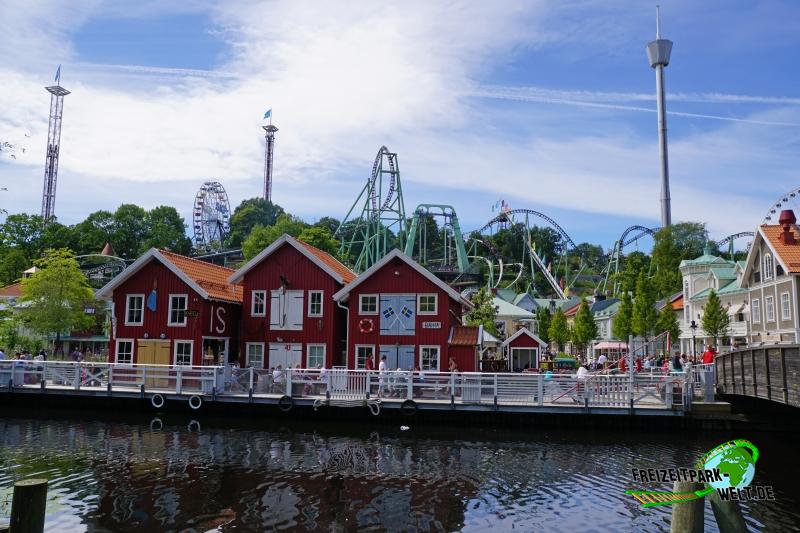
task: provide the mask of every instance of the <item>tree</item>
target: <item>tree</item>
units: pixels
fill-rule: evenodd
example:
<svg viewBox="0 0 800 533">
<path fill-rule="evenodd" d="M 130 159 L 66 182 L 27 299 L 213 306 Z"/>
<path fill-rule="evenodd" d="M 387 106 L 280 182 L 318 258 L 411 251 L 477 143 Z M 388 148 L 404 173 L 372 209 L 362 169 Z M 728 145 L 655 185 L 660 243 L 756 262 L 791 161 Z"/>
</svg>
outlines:
<svg viewBox="0 0 800 533">
<path fill-rule="evenodd" d="M 335 218 L 327 216 L 323 216 L 325 217 L 320 218 L 317 222 L 312 225 L 315 227 L 319 227 L 327 229 L 332 236 L 334 234 L 341 224 L 339 220 Z"/>
<path fill-rule="evenodd" d="M 619 283 L 621 290 L 634 291 L 638 277 L 640 272 L 648 273 L 650 269 L 651 257 L 639 251 L 635 251 L 628 254 L 622 258 L 623 269 L 615 275 L 616 279 Z"/>
<path fill-rule="evenodd" d="M 0 284 L 7 285 L 18 281 L 21 277 L 23 272 L 31 266 L 31 264 L 28 259 L 20 248 L 15 247 L 13 248 L 7 248 L 0 259 Z"/>
<path fill-rule="evenodd" d="M 338 255 L 339 242 L 332 238 L 331 232 L 326 227 L 307 227 L 302 230 L 298 237 L 299 240 L 336 256 Z"/>
<path fill-rule="evenodd" d="M 81 254 L 87 254 L 98 253 L 102 250 L 106 243 L 113 243 L 114 223 L 114 216 L 112 212 L 101 210 L 89 214 L 86 219 L 74 226 L 74 231 L 76 235 L 76 253 Z"/>
<path fill-rule="evenodd" d="M 158 206 L 148 212 L 145 221 L 145 233 L 147 237 L 140 249 L 140 253 L 152 247 L 168 249 L 176 253 L 187 254 L 191 251 L 192 243 L 186 235 L 186 224 L 175 208 L 166 206 Z"/>
<path fill-rule="evenodd" d="M 20 317 L 32 330 L 43 335 L 56 334 L 55 346 L 57 351 L 60 347 L 60 333 L 87 328 L 93 323 L 93 317 L 85 313 L 84 308 L 94 304 L 93 292 L 72 253 L 66 249 L 47 250 L 44 258 L 34 261 L 39 270 L 30 277 L 23 279 L 22 284 L 21 308 Z"/>
<path fill-rule="evenodd" d="M 559 350 L 563 351 L 566 344 L 570 337 L 570 333 L 566 318 L 563 311 L 559 308 L 558 308 L 553 316 L 549 327 L 548 334 L 550 341 L 558 346 Z"/>
<path fill-rule="evenodd" d="M 41 255 L 42 249 L 42 239 L 44 232 L 44 222 L 41 216 L 22 213 L 8 216 L 0 229 L 2 233 L 2 240 L 4 245 L 10 248 L 15 248 L 21 251 L 29 264 L 30 264 Z"/>
<path fill-rule="evenodd" d="M 121 257 L 130 259 L 138 257 L 143 248 L 143 243 L 146 237 L 146 232 L 147 212 L 141 207 L 131 204 L 121 204 L 113 215 L 113 236 L 112 243 L 117 254 Z"/>
<path fill-rule="evenodd" d="M 552 316 L 548 307 L 542 306 L 537 309 L 536 316 L 538 324 L 538 336 L 545 342 L 549 344 L 550 340 L 549 333 L 549 328 L 552 320 Z"/>
<path fill-rule="evenodd" d="M 670 302 L 668 300 L 659 313 L 656 327 L 658 332 L 669 332 L 670 345 L 674 345 L 677 344 L 680 332 L 679 322 Z"/>
<path fill-rule="evenodd" d="M 713 288 L 709 294 L 708 300 L 705 306 L 702 321 L 702 326 L 707 335 L 713 338 L 715 345 L 718 345 L 719 340 L 728 336 L 730 324 L 730 317 L 727 311 L 722 305 L 720 300 Z"/>
<path fill-rule="evenodd" d="M 670 226 L 657 231 L 654 238 L 655 242 L 652 252 L 652 263 L 656 270 L 653 279 L 653 283 L 657 298 L 665 298 L 681 290 L 682 277 L 679 268 L 682 255 L 674 240 L 674 228 Z"/>
<path fill-rule="evenodd" d="M 612 319 L 612 335 L 621 341 L 627 343 L 632 332 L 632 325 L 633 303 L 630 291 L 626 288 L 623 289 L 622 296 L 618 310 L 616 314 Z"/>
<path fill-rule="evenodd" d="M 256 226 L 242 244 L 242 252 L 246 259 L 250 260 L 284 234 L 288 234 L 294 237 L 298 237 L 307 226 L 302 220 L 287 214 L 282 214 L 272 226 Z"/>
<path fill-rule="evenodd" d="M 572 335 L 573 340 L 578 350 L 585 353 L 587 346 L 597 337 L 598 329 L 589 306 L 587 300 L 583 298 L 575 318 Z"/>
<path fill-rule="evenodd" d="M 235 210 L 231 218 L 231 231 L 228 241 L 228 246 L 234 247 L 241 246 L 245 240 L 257 226 L 268 227 L 272 226 L 276 224 L 280 216 L 285 214 L 284 209 L 278 205 L 262 198 L 252 198 L 243 200 Z"/>
<path fill-rule="evenodd" d="M 631 324 L 633 334 L 648 340 L 655 329 L 658 316 L 655 304 L 656 299 L 649 279 L 644 272 L 640 272 L 636 285 L 636 296 L 633 304 L 633 308 Z"/>
<path fill-rule="evenodd" d="M 483 287 L 471 297 L 471 301 L 474 307 L 466 314 L 465 319 L 466 324 L 470 326 L 483 326 L 483 329 L 494 336 L 499 336 L 499 331 L 497 330 L 496 321 L 497 313 L 499 308 L 493 304 L 494 297 L 491 292 L 486 289 L 486 287 Z"/>
<path fill-rule="evenodd" d="M 684 259 L 692 259 L 702 255 L 706 246 L 711 245 L 712 253 L 718 254 L 718 250 L 715 243 L 709 240 L 708 232 L 705 223 L 695 222 L 682 222 L 671 225 L 670 227 L 675 246 L 679 254 L 679 260 Z"/>
</svg>

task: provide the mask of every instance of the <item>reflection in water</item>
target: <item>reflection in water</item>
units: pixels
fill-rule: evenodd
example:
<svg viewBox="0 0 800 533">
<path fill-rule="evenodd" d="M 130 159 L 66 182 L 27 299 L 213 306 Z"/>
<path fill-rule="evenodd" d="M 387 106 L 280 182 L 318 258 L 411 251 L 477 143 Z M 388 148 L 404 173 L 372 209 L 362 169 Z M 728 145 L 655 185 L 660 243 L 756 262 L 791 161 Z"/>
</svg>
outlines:
<svg viewBox="0 0 800 533">
<path fill-rule="evenodd" d="M 630 468 L 686 467 L 703 451 L 731 436 L 723 435 L 693 439 L 690 444 L 661 434 L 654 438 L 620 434 L 543 432 L 527 437 L 490 431 L 427 434 L 419 429 L 401 433 L 391 429 L 348 435 L 340 428 L 299 425 L 290 430 L 272 426 L 265 430 L 239 427 L 214 427 L 205 421 L 146 421 L 141 424 L 75 420 L 8 419 L 0 422 L 0 494 L 8 493 L 15 480 L 34 475 L 50 478 L 47 530 L 81 531 L 246 530 L 289 529 L 315 531 L 386 530 L 391 531 L 514 530 L 547 530 L 560 531 L 615 530 L 666 531 L 669 527 L 669 509 L 642 509 L 622 492 L 631 486 Z M 775 486 L 779 501 L 746 507 L 747 521 L 752 528 L 788 530 L 800 520 L 792 483 L 779 464 L 789 457 L 790 444 L 772 448 L 765 437 L 756 482 Z M 706 531 L 716 529 L 710 507 L 706 506 Z"/>
</svg>

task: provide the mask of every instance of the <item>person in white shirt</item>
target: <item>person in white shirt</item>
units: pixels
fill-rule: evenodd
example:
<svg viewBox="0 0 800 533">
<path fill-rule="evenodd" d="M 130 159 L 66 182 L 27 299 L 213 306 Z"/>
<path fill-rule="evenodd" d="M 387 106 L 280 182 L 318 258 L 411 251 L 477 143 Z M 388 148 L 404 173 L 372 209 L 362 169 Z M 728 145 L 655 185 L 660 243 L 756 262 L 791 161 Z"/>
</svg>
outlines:
<svg viewBox="0 0 800 533">
<path fill-rule="evenodd" d="M 378 397 L 381 397 L 385 386 L 386 374 L 387 370 L 386 355 L 382 356 L 380 361 L 378 371 L 379 369 L 379 386 Z"/>
<path fill-rule="evenodd" d="M 606 361 L 607 363 L 607 358 L 605 354 L 601 354 L 597 359 L 598 369 L 601 370 L 605 369 Z"/>
<path fill-rule="evenodd" d="M 278 364 L 273 372 L 273 384 L 275 387 L 277 393 L 279 391 L 283 381 L 283 372 L 282 365 Z"/>
<path fill-rule="evenodd" d="M 577 380 L 584 380 L 589 376 L 589 372 L 585 365 L 583 365 L 578 368 L 576 375 Z"/>
</svg>

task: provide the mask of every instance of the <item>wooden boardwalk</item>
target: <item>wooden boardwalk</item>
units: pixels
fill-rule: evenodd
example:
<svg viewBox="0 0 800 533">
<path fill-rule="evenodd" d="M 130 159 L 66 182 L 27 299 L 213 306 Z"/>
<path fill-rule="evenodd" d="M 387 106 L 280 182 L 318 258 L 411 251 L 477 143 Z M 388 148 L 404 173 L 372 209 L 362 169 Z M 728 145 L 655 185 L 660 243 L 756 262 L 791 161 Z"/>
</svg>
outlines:
<svg viewBox="0 0 800 533">
<path fill-rule="evenodd" d="M 768 400 L 800 408 L 800 345 L 768 345 L 737 350 L 716 356 L 715 360 L 717 370 L 716 381 L 718 389 L 722 394 L 746 396 Z"/>
</svg>

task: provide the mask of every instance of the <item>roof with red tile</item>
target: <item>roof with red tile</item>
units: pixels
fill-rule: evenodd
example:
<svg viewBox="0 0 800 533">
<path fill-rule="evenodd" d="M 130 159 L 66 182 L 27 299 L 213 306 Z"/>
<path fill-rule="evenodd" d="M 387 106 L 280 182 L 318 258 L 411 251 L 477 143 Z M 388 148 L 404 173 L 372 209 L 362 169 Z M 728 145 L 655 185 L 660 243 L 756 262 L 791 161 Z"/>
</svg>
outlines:
<svg viewBox="0 0 800 533">
<path fill-rule="evenodd" d="M 793 226 L 792 230 L 795 240 L 795 244 L 785 244 L 778 239 L 783 232 L 781 225 L 763 225 L 759 228 L 767 240 L 770 246 L 779 257 L 787 269 L 789 273 L 800 273 L 800 233 L 797 226 Z"/>
<path fill-rule="evenodd" d="M 449 345 L 454 346 L 477 346 L 479 343 L 479 332 L 480 328 L 476 326 L 454 326 L 452 329 Z"/>
<path fill-rule="evenodd" d="M 357 277 L 357 274 L 351 270 L 337 259 L 330 254 L 305 242 L 298 240 L 297 242 L 304 247 L 317 258 L 340 276 L 344 280 L 344 284 L 350 283 L 352 281 Z"/>
<path fill-rule="evenodd" d="M 681 296 L 676 299 L 672 302 L 672 306 L 673 310 L 682 310 L 684 307 L 684 298 L 682 294 Z"/>
<path fill-rule="evenodd" d="M 4 287 L 0 288 L 0 298 L 16 298 L 22 296 L 21 282 L 17 282 Z"/>
<path fill-rule="evenodd" d="M 177 254 L 164 250 L 159 250 L 159 253 L 198 285 L 206 291 L 210 298 L 220 300 L 237 303 L 241 303 L 243 299 L 243 287 L 239 284 L 232 284 L 227 281 L 235 270 Z"/>
</svg>

